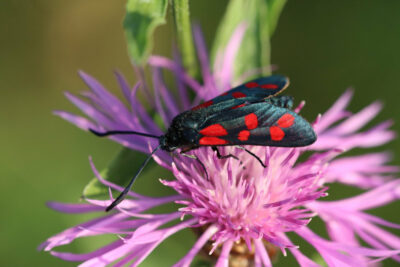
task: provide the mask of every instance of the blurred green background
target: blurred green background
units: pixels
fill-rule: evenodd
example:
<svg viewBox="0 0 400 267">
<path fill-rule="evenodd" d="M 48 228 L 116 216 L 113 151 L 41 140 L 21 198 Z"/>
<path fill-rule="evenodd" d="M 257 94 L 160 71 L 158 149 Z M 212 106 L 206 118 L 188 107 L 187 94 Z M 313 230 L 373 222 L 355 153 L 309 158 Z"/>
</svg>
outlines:
<svg viewBox="0 0 400 267">
<path fill-rule="evenodd" d="M 0 118 L 3 129 L 0 133 L 1 218 L 0 223 L 0 266 L 75 266 L 76 263 L 64 262 L 36 249 L 47 237 L 88 218 L 80 215 L 66 215 L 57 213 L 45 207 L 45 201 L 52 200 L 71 202 L 79 201 L 81 190 L 93 175 L 88 164 L 88 155 L 92 155 L 98 168 L 103 168 L 119 149 L 119 145 L 93 137 L 51 114 L 54 109 L 76 110 L 64 97 L 62 92 L 68 90 L 77 93 L 86 87 L 76 74 L 79 68 L 95 76 L 111 90 L 118 90 L 111 71 L 119 68 L 132 83 L 135 78 L 127 56 L 121 24 L 124 13 L 125 0 L 93 0 L 47 1 L 0 0 Z M 291 86 L 288 92 L 298 100 L 306 99 L 308 104 L 304 111 L 305 117 L 311 119 L 324 110 L 349 86 L 355 87 L 355 98 L 350 107 L 355 111 L 377 99 L 381 99 L 386 106 L 374 123 L 388 118 L 399 120 L 400 58 L 400 1 L 330 1 L 310 0 L 306 1 L 288 1 L 272 41 L 272 63 L 279 67 L 278 72 L 290 76 Z M 192 18 L 201 24 L 210 46 L 218 22 L 222 15 L 227 1 L 191 0 Z M 143 266 L 167 266 L 185 253 L 193 239 L 187 231 L 171 241 L 171 246 L 164 246 Z M 157 45 L 155 50 L 157 54 L 170 55 L 172 40 L 171 20 L 167 24 L 156 31 Z M 146 172 L 137 184 L 138 191 L 157 186 L 157 179 L 162 175 Z M 400 223 L 398 203 L 375 212 L 395 222 Z M 67 250 L 78 252 L 87 251 L 97 246 L 90 239 L 72 244 Z M 397 154 L 392 163 L 400 165 L 399 153 L 400 142 L 397 140 L 384 147 Z M 292 260 L 281 257 L 280 266 L 287 266 Z M 386 261 L 385 266 L 395 265 L 393 261 Z M 392 127 L 400 133 L 399 123 Z"/>
</svg>

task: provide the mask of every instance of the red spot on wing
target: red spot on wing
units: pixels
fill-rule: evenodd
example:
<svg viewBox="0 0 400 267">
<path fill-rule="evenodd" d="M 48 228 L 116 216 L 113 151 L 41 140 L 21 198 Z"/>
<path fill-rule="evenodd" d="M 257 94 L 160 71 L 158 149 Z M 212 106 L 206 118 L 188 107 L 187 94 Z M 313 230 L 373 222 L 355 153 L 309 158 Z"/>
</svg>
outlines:
<svg viewBox="0 0 400 267">
<path fill-rule="evenodd" d="M 270 132 L 271 140 L 274 141 L 280 141 L 284 138 L 285 134 L 283 130 L 277 126 L 274 126 L 270 127 Z"/>
<path fill-rule="evenodd" d="M 236 109 L 242 107 L 246 105 L 244 102 L 243 104 L 237 105 L 231 108 L 232 109 Z"/>
<path fill-rule="evenodd" d="M 245 94 L 241 92 L 233 92 L 232 95 L 234 98 L 241 98 L 246 97 L 246 94 Z"/>
<path fill-rule="evenodd" d="M 228 92 L 224 92 L 226 93 L 223 93 L 219 96 L 224 96 L 228 95 Z"/>
<path fill-rule="evenodd" d="M 256 82 L 249 82 L 244 85 L 248 88 L 254 88 L 259 86 L 260 85 Z"/>
<path fill-rule="evenodd" d="M 245 116 L 245 123 L 248 129 L 251 130 L 257 128 L 258 124 L 258 120 L 257 116 L 253 113 L 251 113 Z"/>
<path fill-rule="evenodd" d="M 228 135 L 228 133 L 224 127 L 222 125 L 218 124 L 213 124 L 201 130 L 200 129 L 200 134 L 207 136 L 223 136 Z"/>
<path fill-rule="evenodd" d="M 280 127 L 285 128 L 292 126 L 294 123 L 295 117 L 292 115 L 288 113 L 285 113 L 277 122 L 277 123 Z"/>
<path fill-rule="evenodd" d="M 207 101 L 199 105 L 192 108 L 192 110 L 197 110 L 208 107 L 209 106 L 213 104 L 213 102 L 214 101 L 210 100 L 208 101 Z"/>
<path fill-rule="evenodd" d="M 241 130 L 243 131 L 240 131 L 238 135 L 238 139 L 241 141 L 246 141 L 248 140 L 250 135 L 250 131 L 246 130 Z"/>
<path fill-rule="evenodd" d="M 221 139 L 217 137 L 203 137 L 199 140 L 199 144 L 202 145 L 223 145 L 229 143 L 225 140 Z"/>
<path fill-rule="evenodd" d="M 277 89 L 279 86 L 275 84 L 264 84 L 260 86 L 261 88 L 266 89 Z"/>
</svg>

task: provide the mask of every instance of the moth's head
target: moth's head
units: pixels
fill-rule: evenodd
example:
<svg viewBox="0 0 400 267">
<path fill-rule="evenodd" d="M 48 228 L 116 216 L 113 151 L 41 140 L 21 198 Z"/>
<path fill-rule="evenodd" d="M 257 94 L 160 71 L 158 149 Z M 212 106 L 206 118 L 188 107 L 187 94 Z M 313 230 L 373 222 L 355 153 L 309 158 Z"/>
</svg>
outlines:
<svg viewBox="0 0 400 267">
<path fill-rule="evenodd" d="M 171 152 L 178 148 L 177 140 L 174 137 L 174 136 L 169 135 L 167 131 L 167 134 L 164 135 L 160 137 L 159 142 L 161 146 L 161 149 L 166 151 Z"/>
<path fill-rule="evenodd" d="M 168 129 L 166 134 L 160 137 L 159 141 L 162 149 L 166 151 L 171 152 L 179 148 L 187 148 L 196 146 L 198 138 L 198 134 L 196 130 L 190 127 L 192 126 L 184 123 L 173 123 Z"/>
</svg>

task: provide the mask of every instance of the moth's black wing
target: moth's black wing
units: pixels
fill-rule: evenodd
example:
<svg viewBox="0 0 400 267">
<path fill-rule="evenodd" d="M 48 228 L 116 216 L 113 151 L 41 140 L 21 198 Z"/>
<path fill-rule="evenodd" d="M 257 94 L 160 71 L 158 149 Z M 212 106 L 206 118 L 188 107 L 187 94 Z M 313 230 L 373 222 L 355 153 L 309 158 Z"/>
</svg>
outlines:
<svg viewBox="0 0 400 267">
<path fill-rule="evenodd" d="M 234 109 L 225 109 L 207 116 L 198 127 L 198 132 L 199 136 L 197 145 L 202 146 L 227 145 L 257 145 L 268 146 L 291 147 L 307 146 L 316 141 L 316 135 L 312 127 L 306 120 L 296 113 L 288 109 L 274 105 L 267 101 L 254 103 L 246 103 L 242 106 Z"/>
<path fill-rule="evenodd" d="M 289 84 L 289 81 L 287 77 L 279 75 L 272 75 L 272 76 L 260 78 L 247 82 L 224 93 L 223 94 L 201 104 L 191 109 L 194 110 L 220 109 L 219 104 L 226 102 L 235 102 L 234 100 L 246 102 L 256 102 L 273 97 L 281 92 L 286 89 Z"/>
</svg>

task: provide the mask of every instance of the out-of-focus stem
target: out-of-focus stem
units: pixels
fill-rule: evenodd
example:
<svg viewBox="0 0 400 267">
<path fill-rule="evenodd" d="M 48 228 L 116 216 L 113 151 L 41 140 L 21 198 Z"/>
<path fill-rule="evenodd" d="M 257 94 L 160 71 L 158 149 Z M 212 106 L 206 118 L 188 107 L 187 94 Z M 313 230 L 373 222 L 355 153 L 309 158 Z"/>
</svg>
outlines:
<svg viewBox="0 0 400 267">
<path fill-rule="evenodd" d="M 178 44 L 182 57 L 183 63 L 185 68 L 192 76 L 196 76 L 197 72 L 197 68 L 195 51 L 193 41 L 191 24 L 190 19 L 189 0 L 171 0 L 172 7 Z"/>
</svg>

